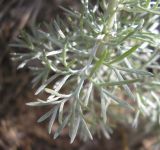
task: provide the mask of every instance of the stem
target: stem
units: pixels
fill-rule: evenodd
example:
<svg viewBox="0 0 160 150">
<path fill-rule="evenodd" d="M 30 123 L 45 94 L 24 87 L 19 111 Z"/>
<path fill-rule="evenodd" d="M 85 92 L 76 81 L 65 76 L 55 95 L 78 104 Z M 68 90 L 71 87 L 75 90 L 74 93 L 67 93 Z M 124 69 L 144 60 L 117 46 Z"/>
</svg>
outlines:
<svg viewBox="0 0 160 150">
<path fill-rule="evenodd" d="M 107 13 L 108 15 L 108 19 L 106 23 L 105 32 L 108 33 L 108 31 L 112 30 L 112 28 L 113 28 L 116 17 L 116 11 L 118 4 L 118 0 L 109 0 L 108 5 Z"/>
</svg>

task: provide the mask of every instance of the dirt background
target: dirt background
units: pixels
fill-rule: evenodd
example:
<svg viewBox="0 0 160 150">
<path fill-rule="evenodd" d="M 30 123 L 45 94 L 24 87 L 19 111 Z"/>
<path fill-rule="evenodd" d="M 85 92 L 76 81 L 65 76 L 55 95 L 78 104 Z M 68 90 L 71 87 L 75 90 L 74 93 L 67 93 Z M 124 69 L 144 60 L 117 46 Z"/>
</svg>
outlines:
<svg viewBox="0 0 160 150">
<path fill-rule="evenodd" d="M 140 127 L 136 130 L 127 125 L 117 124 L 118 128 L 114 130 L 111 140 L 106 140 L 103 136 L 99 139 L 97 135 L 94 135 L 94 140 L 85 142 L 77 138 L 73 144 L 70 144 L 66 129 L 64 131 L 60 138 L 53 140 L 53 135 L 49 136 L 47 132 L 47 122 L 40 124 L 36 123 L 37 118 L 46 111 L 42 108 L 38 108 L 34 109 L 29 107 L 25 105 L 25 103 L 37 98 L 34 95 L 34 90 L 31 85 L 30 82 L 32 78 L 30 71 L 26 68 L 19 70 L 16 69 L 17 65 L 16 63 L 11 61 L 10 56 L 10 50 L 7 45 L 18 35 L 20 30 L 24 29 L 28 29 L 32 24 L 37 24 L 43 21 L 49 22 L 54 19 L 57 14 L 63 16 L 63 11 L 57 6 L 62 5 L 65 7 L 73 7 L 78 10 L 80 1 L 65 0 L 0 0 L 0 150 L 105 150 L 151 150 L 153 149 L 152 145 L 157 141 L 157 137 L 155 136 L 154 132 L 146 132 L 145 127 Z M 57 127 L 55 125 L 53 128 Z"/>
</svg>

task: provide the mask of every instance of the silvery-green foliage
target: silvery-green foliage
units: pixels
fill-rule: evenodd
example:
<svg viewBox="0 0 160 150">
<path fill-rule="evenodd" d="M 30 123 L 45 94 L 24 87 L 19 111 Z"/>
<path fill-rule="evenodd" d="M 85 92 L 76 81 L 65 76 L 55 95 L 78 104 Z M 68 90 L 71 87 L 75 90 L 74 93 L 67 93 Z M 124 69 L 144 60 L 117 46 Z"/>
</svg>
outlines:
<svg viewBox="0 0 160 150">
<path fill-rule="evenodd" d="M 47 31 L 43 30 L 38 27 L 32 29 L 32 34 L 23 32 L 17 40 L 12 46 L 30 49 L 22 53 L 14 53 L 14 59 L 20 59 L 21 63 L 17 68 L 21 68 L 33 60 L 37 60 L 41 65 L 35 66 L 28 65 L 35 75 L 33 82 L 34 85 L 41 84 L 37 90 L 36 95 L 44 91 L 49 94 L 46 100 L 39 99 L 35 102 L 31 102 L 26 105 L 33 106 L 52 106 L 54 107 L 41 117 L 38 122 L 44 121 L 45 119 L 50 118 L 49 125 L 49 133 L 51 133 L 53 123 L 58 120 L 59 126 L 54 134 L 54 138 L 58 137 L 65 127 L 69 127 L 69 135 L 72 143 L 78 133 L 83 139 L 92 138 L 92 134 L 97 130 L 101 130 L 108 139 L 112 132 L 111 127 L 114 121 L 132 121 L 134 126 L 136 126 L 140 115 L 149 116 L 151 120 L 160 122 L 160 118 L 159 114 L 160 108 L 160 102 L 158 90 L 160 86 L 160 77 L 159 73 L 160 68 L 158 60 L 160 57 L 160 36 L 158 31 L 160 10 L 160 1 L 140 0 L 107 0 L 97 1 L 97 4 L 93 6 L 89 1 L 82 1 L 81 11 L 79 12 L 61 7 L 66 14 L 65 21 L 58 17 L 50 24 L 44 24 Z M 135 112 L 135 118 L 132 117 L 133 112 Z M 146 71 L 151 69 L 151 72 Z"/>
</svg>

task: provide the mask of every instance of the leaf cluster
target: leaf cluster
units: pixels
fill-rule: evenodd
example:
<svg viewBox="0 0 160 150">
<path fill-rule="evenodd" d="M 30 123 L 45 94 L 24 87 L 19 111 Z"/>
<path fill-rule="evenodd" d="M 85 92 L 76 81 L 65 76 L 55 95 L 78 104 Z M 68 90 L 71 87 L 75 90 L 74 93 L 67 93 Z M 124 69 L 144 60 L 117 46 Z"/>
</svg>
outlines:
<svg viewBox="0 0 160 150">
<path fill-rule="evenodd" d="M 160 52 L 160 36 L 158 31 L 160 10 L 159 5 L 159 1 L 154 2 L 149 0 L 107 0 L 97 1 L 97 4 L 93 6 L 89 1 L 82 1 L 81 11 L 79 12 L 61 7 L 62 10 L 67 13 L 65 22 L 59 17 L 50 24 L 44 24 L 46 30 L 43 30 L 39 27 L 33 27 L 32 34 L 23 32 L 17 40 L 11 46 L 30 49 L 24 53 L 13 53 L 15 59 L 22 60 L 18 68 L 21 68 L 28 64 L 29 67 L 35 75 L 33 82 L 34 86 L 41 84 L 36 91 L 36 95 L 44 91 L 49 94 L 46 100 L 39 99 L 35 102 L 31 102 L 26 105 L 33 106 L 52 106 L 54 107 L 41 117 L 37 122 L 41 122 L 50 117 L 48 132 L 51 133 L 52 126 L 57 118 L 59 126 L 53 135 L 56 139 L 67 125 L 69 129 L 69 134 L 72 144 L 78 132 L 84 139 L 91 138 L 95 131 L 102 131 L 108 139 L 111 132 L 112 134 L 111 126 L 113 125 L 112 121 L 132 120 L 133 125 L 137 126 L 138 117 L 142 114 L 151 118 L 151 120 L 160 122 L 159 119 L 160 101 L 157 90 L 160 86 L 159 66 Z M 28 63 L 34 60 L 38 60 L 40 66 L 33 66 Z M 137 112 L 134 119 L 132 115 L 132 112 Z M 130 112 L 126 115 L 123 114 L 126 112 Z"/>
</svg>

